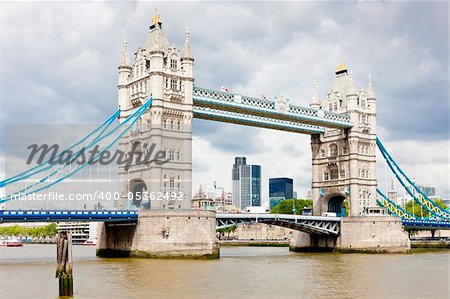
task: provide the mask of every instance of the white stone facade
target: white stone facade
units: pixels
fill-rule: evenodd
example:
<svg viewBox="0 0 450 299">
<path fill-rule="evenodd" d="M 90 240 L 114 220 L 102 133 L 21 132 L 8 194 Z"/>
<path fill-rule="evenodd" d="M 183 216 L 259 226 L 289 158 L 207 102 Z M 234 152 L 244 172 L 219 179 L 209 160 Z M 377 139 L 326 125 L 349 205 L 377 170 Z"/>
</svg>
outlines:
<svg viewBox="0 0 450 299">
<path fill-rule="evenodd" d="M 341 64 L 336 72 L 336 78 L 325 99 L 320 100 L 315 85 L 310 107 L 337 113 L 347 113 L 354 126 L 349 129 L 326 129 L 324 134 L 318 135 L 312 135 L 311 140 L 313 178 L 312 176 L 313 213 L 318 216 L 325 212 L 339 212 L 336 206 L 341 205 L 340 202 L 345 199 L 348 203 L 350 215 L 358 215 L 367 207 L 375 205 L 377 180 L 376 175 L 376 101 L 370 78 L 366 89 L 357 91 L 354 85 L 353 79 L 344 64 Z"/>
<path fill-rule="evenodd" d="M 137 192 L 143 195 L 143 201 L 147 201 L 147 208 L 154 209 L 190 209 L 192 196 L 191 188 L 192 174 L 192 117 L 193 74 L 194 60 L 190 51 L 189 32 L 185 31 L 185 43 L 182 53 L 174 45 L 170 45 L 164 32 L 159 17 L 155 11 L 148 35 L 142 47 L 138 48 L 134 56 L 134 63 L 129 62 L 127 45 L 125 41 L 121 61 L 119 67 L 118 95 L 121 112 L 119 119 L 122 122 L 152 96 L 152 105 L 142 116 L 135 125 L 119 142 L 119 148 L 126 152 L 130 152 L 134 146 L 145 155 L 149 153 L 153 144 L 153 155 L 158 151 L 163 151 L 168 162 L 161 165 L 154 163 L 138 163 L 134 159 L 131 166 L 121 166 L 119 170 L 120 184 L 122 199 L 119 205 L 123 208 L 139 208 L 141 203 L 130 200 L 130 195 Z"/>
</svg>

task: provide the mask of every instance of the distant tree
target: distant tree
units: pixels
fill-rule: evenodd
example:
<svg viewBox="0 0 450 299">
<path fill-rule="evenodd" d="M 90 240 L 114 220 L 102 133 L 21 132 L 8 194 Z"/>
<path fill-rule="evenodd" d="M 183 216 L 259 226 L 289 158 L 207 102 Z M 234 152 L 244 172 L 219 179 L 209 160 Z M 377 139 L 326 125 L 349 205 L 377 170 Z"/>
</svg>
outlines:
<svg viewBox="0 0 450 299">
<path fill-rule="evenodd" d="M 270 213 L 279 214 L 294 214 L 294 210 L 297 215 L 301 214 L 303 208 L 312 208 L 312 200 L 308 199 L 284 199 L 286 200 L 282 200 L 275 206 L 270 210 Z"/>
<path fill-rule="evenodd" d="M 56 223 L 52 223 L 46 226 L 38 227 L 22 227 L 17 225 L 6 227 L 0 227 L 0 235 L 7 237 L 11 236 L 28 237 L 36 238 L 53 237 L 57 234 L 57 227 Z"/>
<path fill-rule="evenodd" d="M 413 214 L 417 217 L 421 217 L 426 218 L 430 216 L 430 214 L 428 210 L 420 205 L 416 202 L 413 200 L 409 200 L 405 205 L 405 210 L 409 213 Z M 447 209 L 447 207 L 444 203 L 442 199 L 437 199 L 433 201 L 439 206 L 444 209 Z"/>
<path fill-rule="evenodd" d="M 220 237 L 224 237 L 225 233 L 229 239 L 230 233 L 233 233 L 237 228 L 237 226 L 235 225 L 231 226 L 230 226 L 217 229 L 216 231 L 219 235 L 219 239 Z"/>
</svg>

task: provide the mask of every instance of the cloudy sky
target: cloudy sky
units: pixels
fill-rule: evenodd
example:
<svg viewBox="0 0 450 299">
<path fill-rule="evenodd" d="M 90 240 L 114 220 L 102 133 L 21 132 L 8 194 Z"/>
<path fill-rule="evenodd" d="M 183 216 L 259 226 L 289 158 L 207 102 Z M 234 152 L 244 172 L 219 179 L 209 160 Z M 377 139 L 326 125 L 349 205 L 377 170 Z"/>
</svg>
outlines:
<svg viewBox="0 0 450 299">
<path fill-rule="evenodd" d="M 372 74 L 378 109 L 378 135 L 406 172 L 423 184 L 436 186 L 440 195 L 449 198 L 449 147 L 448 8 L 447 2 L 347 3 L 318 2 L 246 3 L 173 2 L 169 3 L 140 2 L 50 3 L 0 2 L 0 125 L 0 147 L 5 143 L 4 129 L 10 124 L 61 124 L 100 123 L 112 113 L 117 105 L 117 70 L 123 38 L 127 38 L 130 50 L 135 51 L 145 40 L 155 4 L 160 12 L 164 29 L 171 43 L 182 46 L 185 28 L 189 26 L 195 62 L 196 86 L 218 88 L 223 85 L 238 93 L 258 97 L 263 94 L 271 98 L 282 94 L 288 97 L 293 104 L 307 106 L 311 95 L 311 85 L 314 80 L 319 84 L 320 97 L 324 98 L 334 78 L 334 71 L 341 56 L 352 71 L 358 88 L 366 87 L 368 74 Z M 263 173 L 263 195 L 267 196 L 269 177 L 283 176 L 292 177 L 299 196 L 305 196 L 311 185 L 311 156 L 308 136 L 204 121 L 194 120 L 194 170 L 193 185 L 211 185 L 215 180 L 219 186 L 231 187 L 231 166 L 235 155 L 246 155 L 250 163 L 262 165 Z M 384 166 L 379 157 L 379 185 L 385 187 Z"/>
</svg>

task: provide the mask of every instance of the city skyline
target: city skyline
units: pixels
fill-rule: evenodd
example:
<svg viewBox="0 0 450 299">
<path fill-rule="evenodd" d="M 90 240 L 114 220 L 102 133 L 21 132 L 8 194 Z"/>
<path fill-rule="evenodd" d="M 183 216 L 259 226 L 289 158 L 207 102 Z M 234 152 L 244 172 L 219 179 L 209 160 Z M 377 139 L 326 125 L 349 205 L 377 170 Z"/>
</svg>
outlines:
<svg viewBox="0 0 450 299">
<path fill-rule="evenodd" d="M 333 80 L 335 67 L 342 58 L 353 71 L 356 86 L 361 87 L 366 85 L 368 73 L 372 74 L 373 82 L 378 101 L 378 132 L 408 174 L 417 178 L 421 184 L 436 186 L 438 195 L 448 199 L 448 159 L 443 153 L 448 152 L 448 110 L 447 61 L 448 45 L 438 42 L 448 35 L 447 17 L 444 3 L 406 5 L 402 3 L 361 3 L 344 10 L 345 14 L 336 14 L 347 4 L 295 3 L 284 5 L 264 3 L 257 9 L 250 5 L 237 3 L 224 5 L 208 3 L 169 5 L 161 3 L 158 8 L 170 42 L 182 47 L 184 27 L 190 28 L 195 65 L 196 83 L 201 86 L 216 88 L 223 84 L 232 91 L 257 97 L 262 94 L 269 99 L 283 94 L 295 104 L 307 106 L 311 97 L 313 80 L 318 83 L 320 98 L 324 97 Z M 0 116 L 3 126 L 17 122 L 15 115 L 16 103 L 22 103 L 22 123 L 98 123 L 116 107 L 117 66 L 124 36 L 128 41 L 132 53 L 142 44 L 149 26 L 154 6 L 149 2 L 104 4 L 94 3 L 78 6 L 50 4 L 45 8 L 46 22 L 41 17 L 44 8 L 37 5 L 3 4 L 0 33 L 8 47 L 1 48 L 3 65 L 0 75 L 4 106 Z M 234 156 L 245 155 L 263 167 L 262 180 L 282 175 L 294 178 L 299 197 L 310 189 L 311 179 L 309 136 L 195 120 L 193 132 L 193 187 L 206 180 L 222 181 L 229 190 L 228 163 Z M 207 12 L 203 18 L 192 19 L 188 16 L 198 9 L 203 9 Z M 214 26 L 215 32 L 203 28 L 204 22 L 226 24 L 230 26 Z M 384 187 L 382 163 L 378 163 L 379 186 Z M 262 198 L 268 197 L 267 185 L 263 183 Z M 361 52 L 360 45 L 367 45 L 367 49 Z M 376 21 L 383 14 L 383 24 Z M 7 31 L 14 25 L 14 35 Z M 209 162 L 200 160 L 207 154 Z M 82 113 L 77 113 L 76 107 L 82 107 Z M 396 118 L 392 118 L 392 111 L 397 111 Z M 388 51 L 376 51 L 384 46 Z M 243 133 L 247 138 L 235 138 Z M 28 52 L 30 42 L 34 51 Z M 389 14 L 384 14 L 385 8 L 389 8 Z M 27 16 L 19 19 L 13 15 Z M 277 14 L 270 13 L 275 7 Z M 2 132 L 0 140 L 4 144 Z"/>
</svg>

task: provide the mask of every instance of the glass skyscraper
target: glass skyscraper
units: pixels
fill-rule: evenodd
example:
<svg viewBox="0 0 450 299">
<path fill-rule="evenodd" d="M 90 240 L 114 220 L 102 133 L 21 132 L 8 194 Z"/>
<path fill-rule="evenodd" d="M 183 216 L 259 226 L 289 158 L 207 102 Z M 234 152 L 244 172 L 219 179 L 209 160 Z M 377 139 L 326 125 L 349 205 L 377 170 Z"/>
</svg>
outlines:
<svg viewBox="0 0 450 299">
<path fill-rule="evenodd" d="M 269 195 L 270 209 L 271 209 L 278 204 L 281 200 L 286 199 L 291 199 L 294 197 L 293 194 L 293 179 L 289 178 L 270 178 L 269 181 Z"/>
<path fill-rule="evenodd" d="M 232 174 L 232 195 L 233 205 L 243 210 L 248 207 L 257 206 L 261 206 L 261 167 L 258 165 L 246 165 L 246 157 L 236 157 L 233 165 Z"/>
</svg>

